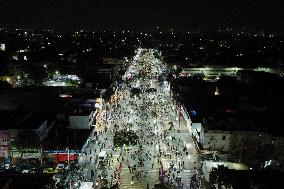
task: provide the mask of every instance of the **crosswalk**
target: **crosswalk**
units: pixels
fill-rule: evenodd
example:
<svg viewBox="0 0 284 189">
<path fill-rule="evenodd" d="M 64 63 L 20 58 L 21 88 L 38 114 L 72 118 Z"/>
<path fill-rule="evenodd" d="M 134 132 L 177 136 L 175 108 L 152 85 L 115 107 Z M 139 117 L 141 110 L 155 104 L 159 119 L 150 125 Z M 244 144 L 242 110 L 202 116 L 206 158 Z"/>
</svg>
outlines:
<svg viewBox="0 0 284 189">
<path fill-rule="evenodd" d="M 123 189 L 143 189 L 145 188 L 143 184 L 139 181 L 137 181 L 135 177 L 132 182 L 132 172 L 131 174 L 127 168 L 123 168 L 121 173 L 122 177 L 120 183 L 120 187 L 118 188 Z"/>
<path fill-rule="evenodd" d="M 122 168 L 121 175 L 121 180 L 118 182 L 120 183 L 119 186 L 120 189 L 147 189 L 147 183 L 149 184 L 149 188 L 153 188 L 156 183 L 157 183 L 158 179 L 158 170 L 154 169 L 146 171 L 144 169 L 144 173 L 142 173 L 142 177 L 137 180 L 137 179 L 135 176 L 132 182 L 132 173 L 130 173 L 128 168 Z M 113 181 L 113 186 L 115 183 L 115 181 Z M 142 171 L 140 170 L 138 169 L 138 171 Z"/>
<path fill-rule="evenodd" d="M 191 177 L 197 172 L 193 170 L 185 170 L 181 173 L 183 173 L 182 176 L 182 181 L 184 185 L 183 184 L 183 189 L 190 189 Z"/>
</svg>

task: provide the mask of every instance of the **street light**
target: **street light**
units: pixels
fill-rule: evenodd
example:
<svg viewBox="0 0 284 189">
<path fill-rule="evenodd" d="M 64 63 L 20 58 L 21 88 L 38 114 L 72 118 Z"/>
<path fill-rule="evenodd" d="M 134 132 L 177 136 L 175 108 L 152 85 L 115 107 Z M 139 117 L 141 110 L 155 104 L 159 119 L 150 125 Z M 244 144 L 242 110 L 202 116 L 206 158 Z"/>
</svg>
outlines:
<svg viewBox="0 0 284 189">
<path fill-rule="evenodd" d="M 69 147 L 66 148 L 68 156 L 67 157 L 68 167 L 70 164 L 70 158 L 69 151 Z"/>
<path fill-rule="evenodd" d="M 99 103 L 95 103 L 95 107 L 97 110 L 100 106 L 100 104 Z"/>
</svg>

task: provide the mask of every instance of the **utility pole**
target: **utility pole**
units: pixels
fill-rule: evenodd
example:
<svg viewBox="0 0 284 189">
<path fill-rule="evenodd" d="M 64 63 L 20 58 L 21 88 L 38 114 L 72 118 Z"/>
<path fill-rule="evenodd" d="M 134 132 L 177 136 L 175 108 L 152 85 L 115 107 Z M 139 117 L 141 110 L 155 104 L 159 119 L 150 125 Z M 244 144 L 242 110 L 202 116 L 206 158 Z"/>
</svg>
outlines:
<svg viewBox="0 0 284 189">
<path fill-rule="evenodd" d="M 68 148 L 68 152 L 67 150 L 68 156 L 68 168 L 70 164 L 70 159 L 69 150 L 69 146 Z"/>
<path fill-rule="evenodd" d="M 69 137 L 67 134 L 67 157 L 68 167 L 70 165 L 70 161 L 69 152 Z"/>
<path fill-rule="evenodd" d="M 41 159 L 43 159 L 42 155 L 43 151 L 42 149 L 42 145 L 40 145 L 40 162 L 42 166 L 43 160 Z"/>
</svg>

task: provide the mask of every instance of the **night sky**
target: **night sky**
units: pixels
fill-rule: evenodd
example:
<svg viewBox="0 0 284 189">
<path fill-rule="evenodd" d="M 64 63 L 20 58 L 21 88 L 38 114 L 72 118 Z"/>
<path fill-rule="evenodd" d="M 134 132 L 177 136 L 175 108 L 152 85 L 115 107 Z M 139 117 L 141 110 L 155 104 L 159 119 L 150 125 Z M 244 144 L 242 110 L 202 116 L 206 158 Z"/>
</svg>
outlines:
<svg viewBox="0 0 284 189">
<path fill-rule="evenodd" d="M 0 25 L 5 26 L 39 28 L 70 29 L 98 29 L 102 28 L 111 29 L 146 29 L 158 26 L 165 29 L 171 28 L 180 29 L 189 29 L 198 27 L 205 28 L 232 27 L 240 28 L 244 26 L 249 28 L 258 29 L 269 29 L 282 31 L 284 27 L 284 0 L 171 0 L 146 0 L 142 1 L 130 0 L 33 0 L 0 0 L 0 9 L 1 13 L 0 20 Z"/>
</svg>

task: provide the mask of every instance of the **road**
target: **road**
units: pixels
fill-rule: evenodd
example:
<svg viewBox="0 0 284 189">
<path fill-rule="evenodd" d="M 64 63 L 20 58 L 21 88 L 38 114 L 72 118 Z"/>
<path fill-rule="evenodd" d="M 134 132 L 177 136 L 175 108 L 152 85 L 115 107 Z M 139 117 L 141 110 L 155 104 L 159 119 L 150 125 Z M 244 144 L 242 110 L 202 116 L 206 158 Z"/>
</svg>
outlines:
<svg viewBox="0 0 284 189">
<path fill-rule="evenodd" d="M 185 121 L 178 111 L 170 91 L 169 83 L 158 79 L 162 74 L 165 69 L 160 59 L 157 58 L 155 50 L 147 49 L 138 49 L 133 61 L 130 65 L 123 78 L 123 84 L 116 92 L 117 102 L 109 103 L 105 106 L 109 108 L 101 111 L 100 120 L 90 137 L 88 142 L 79 158 L 79 165 L 82 175 L 82 181 L 93 181 L 97 188 L 118 184 L 120 188 L 130 189 L 133 188 L 153 188 L 155 184 L 161 181 L 165 183 L 171 188 L 198 188 L 190 184 L 200 167 L 195 149 L 192 142 L 191 135 L 188 130 Z M 116 147 L 114 140 L 115 135 L 119 135 L 123 132 L 129 132 L 132 130 L 139 139 L 128 146 Z M 98 154 L 104 150 L 109 155 L 104 160 L 99 158 Z M 133 92 L 133 88 L 138 89 L 135 95 Z M 98 134 L 94 136 L 95 130 Z"/>
</svg>

